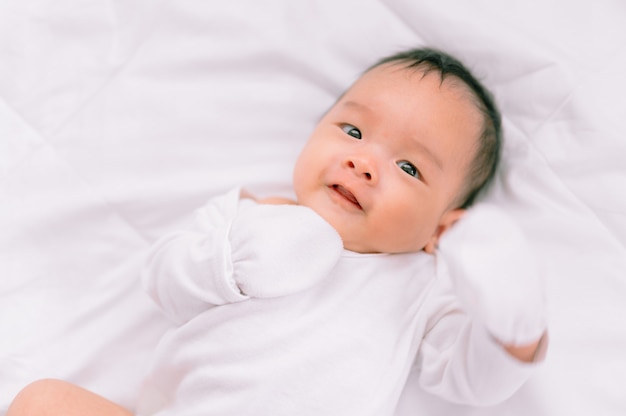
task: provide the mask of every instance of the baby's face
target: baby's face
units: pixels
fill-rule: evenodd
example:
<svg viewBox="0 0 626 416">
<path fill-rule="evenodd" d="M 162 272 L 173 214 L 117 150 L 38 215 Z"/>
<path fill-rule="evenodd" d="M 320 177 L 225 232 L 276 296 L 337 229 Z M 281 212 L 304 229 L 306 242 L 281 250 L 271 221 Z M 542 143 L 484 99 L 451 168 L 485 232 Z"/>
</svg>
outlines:
<svg viewBox="0 0 626 416">
<path fill-rule="evenodd" d="M 425 76 L 420 72 L 405 69 L 397 64 L 388 64 L 373 69 L 362 76 L 326 114 L 316 127 L 297 161 L 294 173 L 294 186 L 299 204 L 312 208 L 335 228 L 341 236 L 346 249 L 362 253 L 379 252 L 393 253 L 425 250 L 432 253 L 438 237 L 462 214 L 453 204 L 461 191 L 469 164 L 473 157 L 482 125 L 482 117 L 462 87 L 452 85 L 447 79 L 442 85 L 438 73 L 432 72 Z"/>
</svg>

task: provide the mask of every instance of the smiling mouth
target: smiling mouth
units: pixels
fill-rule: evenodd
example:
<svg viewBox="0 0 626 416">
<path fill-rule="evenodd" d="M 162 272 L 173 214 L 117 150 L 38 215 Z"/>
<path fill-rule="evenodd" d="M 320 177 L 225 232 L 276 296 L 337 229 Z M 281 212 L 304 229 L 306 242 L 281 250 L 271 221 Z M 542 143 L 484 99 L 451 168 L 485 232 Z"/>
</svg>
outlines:
<svg viewBox="0 0 626 416">
<path fill-rule="evenodd" d="M 363 209 L 355 196 L 347 189 L 341 185 L 335 184 L 330 186 L 338 195 L 355 206 L 359 209 L 361 210 Z"/>
</svg>

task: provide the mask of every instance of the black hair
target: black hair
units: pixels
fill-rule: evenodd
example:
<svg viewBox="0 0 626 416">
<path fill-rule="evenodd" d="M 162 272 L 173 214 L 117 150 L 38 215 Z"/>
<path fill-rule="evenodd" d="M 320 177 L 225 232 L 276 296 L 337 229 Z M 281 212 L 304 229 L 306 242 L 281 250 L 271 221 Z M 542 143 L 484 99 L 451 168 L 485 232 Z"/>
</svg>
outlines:
<svg viewBox="0 0 626 416">
<path fill-rule="evenodd" d="M 405 51 L 383 58 L 373 65 L 368 71 L 381 65 L 397 63 L 406 64 L 406 69 L 410 68 L 427 73 L 433 71 L 439 72 L 442 84 L 447 77 L 453 77 L 463 83 L 474 97 L 476 103 L 483 116 L 483 128 L 479 139 L 478 148 L 469 169 L 469 174 L 458 207 L 465 208 L 470 207 L 480 192 L 488 186 L 495 176 L 499 164 L 501 143 L 501 116 L 492 95 L 460 61 L 452 56 L 439 50 L 430 48 L 420 48 Z"/>
</svg>

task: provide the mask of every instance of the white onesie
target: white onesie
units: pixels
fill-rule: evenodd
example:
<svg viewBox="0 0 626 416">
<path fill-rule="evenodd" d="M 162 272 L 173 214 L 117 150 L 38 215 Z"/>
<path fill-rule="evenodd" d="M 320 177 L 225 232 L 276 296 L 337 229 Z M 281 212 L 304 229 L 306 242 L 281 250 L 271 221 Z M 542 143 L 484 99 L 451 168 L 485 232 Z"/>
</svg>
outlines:
<svg viewBox="0 0 626 416">
<path fill-rule="evenodd" d="M 148 292 L 170 318 L 180 325 L 162 338 L 138 404 L 138 415 L 186 416 L 197 415 L 246 415 L 301 416 L 392 415 L 408 377 L 418 377 L 422 389 L 457 403 L 490 404 L 506 399 L 527 379 L 534 365 L 524 364 L 509 357 L 481 326 L 473 325 L 457 304 L 454 292 L 445 276 L 436 276 L 435 257 L 424 252 L 407 254 L 360 254 L 343 249 L 338 234 L 322 218 L 306 207 L 287 205 L 260 205 L 240 197 L 238 189 L 212 200 L 197 212 L 193 225 L 161 239 L 153 249 L 144 276 Z"/>
</svg>

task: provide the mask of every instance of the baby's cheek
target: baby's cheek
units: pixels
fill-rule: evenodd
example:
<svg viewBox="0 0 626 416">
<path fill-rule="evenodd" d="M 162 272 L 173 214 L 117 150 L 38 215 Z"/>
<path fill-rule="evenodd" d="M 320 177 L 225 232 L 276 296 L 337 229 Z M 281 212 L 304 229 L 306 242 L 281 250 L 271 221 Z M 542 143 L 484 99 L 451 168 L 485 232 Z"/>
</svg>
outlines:
<svg viewBox="0 0 626 416">
<path fill-rule="evenodd" d="M 399 253 L 406 252 L 416 252 L 421 251 L 428 242 L 432 233 L 426 231 L 431 227 L 425 227 L 425 221 L 421 218 L 415 217 L 414 214 L 405 217 L 403 220 L 393 222 L 387 229 L 387 238 L 391 247 L 390 251 Z M 402 218 L 400 215 L 398 218 Z"/>
</svg>

